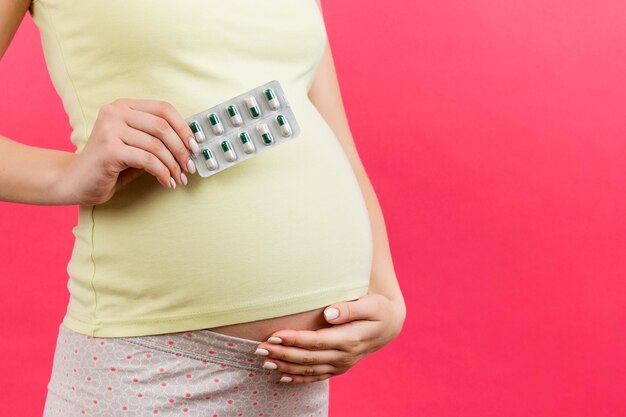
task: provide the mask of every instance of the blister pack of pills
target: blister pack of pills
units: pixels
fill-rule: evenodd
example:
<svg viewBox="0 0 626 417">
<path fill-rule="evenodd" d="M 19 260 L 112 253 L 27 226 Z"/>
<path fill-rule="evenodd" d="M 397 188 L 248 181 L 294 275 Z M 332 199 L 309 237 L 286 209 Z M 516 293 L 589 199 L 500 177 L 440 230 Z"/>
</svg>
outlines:
<svg viewBox="0 0 626 417">
<path fill-rule="evenodd" d="M 199 152 L 192 155 L 200 176 L 207 177 L 212 175 L 277 146 L 297 136 L 301 131 L 280 84 L 276 79 L 242 94 L 185 119 L 189 125 L 199 146 Z"/>
</svg>

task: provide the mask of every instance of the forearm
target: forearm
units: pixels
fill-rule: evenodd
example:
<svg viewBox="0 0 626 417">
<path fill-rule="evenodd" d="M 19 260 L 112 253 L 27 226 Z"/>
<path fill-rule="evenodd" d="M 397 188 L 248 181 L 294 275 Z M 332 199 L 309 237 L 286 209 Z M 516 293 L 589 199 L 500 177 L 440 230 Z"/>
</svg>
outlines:
<svg viewBox="0 0 626 417">
<path fill-rule="evenodd" d="M 34 147 L 13 141 L 0 135 L 0 200 L 20 203 L 40 205 L 64 205 L 70 203 L 58 189 L 59 179 L 74 154 L 69 152 Z"/>
<path fill-rule="evenodd" d="M 372 234 L 373 249 L 372 258 L 372 267 L 368 294 L 379 294 L 384 296 L 393 301 L 402 313 L 405 314 L 406 308 L 403 296 L 397 280 L 394 268 L 383 214 L 376 193 L 362 164 L 358 161 L 352 163 L 357 178 L 363 195 L 365 200 L 369 216 Z"/>
<path fill-rule="evenodd" d="M 360 188 L 366 203 L 371 225 L 373 244 L 373 260 L 368 293 L 382 295 L 391 300 L 403 317 L 407 310 L 397 281 L 393 265 L 382 211 L 372 185 L 360 160 L 345 113 L 331 51 L 327 43 L 324 54 L 309 92 L 309 97 L 334 133 L 348 158 L 359 183 Z"/>
</svg>

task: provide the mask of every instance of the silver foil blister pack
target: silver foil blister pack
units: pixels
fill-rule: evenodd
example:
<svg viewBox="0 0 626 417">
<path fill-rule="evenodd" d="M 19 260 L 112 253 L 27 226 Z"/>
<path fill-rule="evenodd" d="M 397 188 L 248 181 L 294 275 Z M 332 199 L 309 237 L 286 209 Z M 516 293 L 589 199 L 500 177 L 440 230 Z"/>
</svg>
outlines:
<svg viewBox="0 0 626 417">
<path fill-rule="evenodd" d="M 273 148 L 297 136 L 300 132 L 300 128 L 281 86 L 277 80 L 273 80 L 185 119 L 191 128 L 200 150 L 192 155 L 200 176 L 207 177 Z"/>
</svg>

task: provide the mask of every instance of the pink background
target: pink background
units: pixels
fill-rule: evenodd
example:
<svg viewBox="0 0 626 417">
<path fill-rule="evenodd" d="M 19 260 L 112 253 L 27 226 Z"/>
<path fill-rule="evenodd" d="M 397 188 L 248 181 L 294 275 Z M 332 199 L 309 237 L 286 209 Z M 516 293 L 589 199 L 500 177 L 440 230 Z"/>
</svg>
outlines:
<svg viewBox="0 0 626 417">
<path fill-rule="evenodd" d="M 626 3 L 620 0 L 424 1 L 363 2 L 354 0 L 325 1 L 325 14 L 345 103 L 355 140 L 384 210 L 398 276 L 408 305 L 408 317 L 401 337 L 331 382 L 331 416 L 453 416 L 457 417 L 626 416 Z M 42 207 L 0 203 L 1 379 L 0 416 L 40 416 L 51 366 L 56 333 L 68 301 L 66 266 L 71 250 L 76 207 Z M 47 74 L 36 29 L 28 15 L 0 66 L 0 133 L 25 143 L 71 151 L 69 124 Z"/>
</svg>

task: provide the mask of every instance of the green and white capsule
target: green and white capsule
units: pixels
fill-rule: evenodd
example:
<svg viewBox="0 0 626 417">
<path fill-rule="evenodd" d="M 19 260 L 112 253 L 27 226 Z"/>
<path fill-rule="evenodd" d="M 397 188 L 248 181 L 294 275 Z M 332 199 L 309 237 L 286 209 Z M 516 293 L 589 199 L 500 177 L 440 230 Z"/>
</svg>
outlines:
<svg viewBox="0 0 626 417">
<path fill-rule="evenodd" d="M 259 117 L 261 114 L 261 112 L 256 100 L 253 96 L 252 96 L 245 98 L 245 103 L 252 117 L 255 118 Z"/>
<path fill-rule="evenodd" d="M 214 170 L 218 168 L 218 163 L 212 152 L 208 148 L 204 148 L 202 151 L 203 157 L 204 155 L 205 163 L 206 165 L 209 170 Z"/>
<path fill-rule="evenodd" d="M 201 127 L 199 123 L 195 121 L 190 122 L 190 127 L 192 131 L 197 142 L 203 142 L 207 139 L 206 138 Z"/>
<path fill-rule="evenodd" d="M 265 145 L 269 145 L 273 143 L 273 139 L 272 135 L 270 131 L 265 123 L 257 124 L 256 128 L 262 139 Z"/>
<path fill-rule="evenodd" d="M 232 162 L 236 160 L 237 156 L 233 149 L 231 144 L 229 140 L 225 140 L 221 142 L 221 147 L 224 153 L 225 158 L 228 162 Z"/>
<path fill-rule="evenodd" d="M 224 132 L 224 128 L 219 117 L 216 113 L 212 113 L 207 116 L 209 123 L 213 131 L 216 135 L 220 135 Z"/>
<path fill-rule="evenodd" d="M 284 115 L 280 114 L 275 119 L 278 125 L 278 127 L 282 135 L 286 137 L 290 136 L 292 134 L 292 130 L 289 123 L 287 119 Z"/>
<path fill-rule="evenodd" d="M 243 147 L 244 151 L 248 154 L 255 152 L 255 147 L 248 133 L 244 131 L 240 133 L 239 137 Z"/>
<path fill-rule="evenodd" d="M 280 107 L 280 103 L 277 98 L 272 88 L 267 88 L 264 93 L 267 100 L 269 106 L 272 110 L 276 110 Z"/>
<path fill-rule="evenodd" d="M 236 127 L 242 125 L 243 121 L 241 116 L 236 106 L 235 105 L 231 105 L 227 107 L 227 112 L 231 121 L 232 125 Z"/>
</svg>

